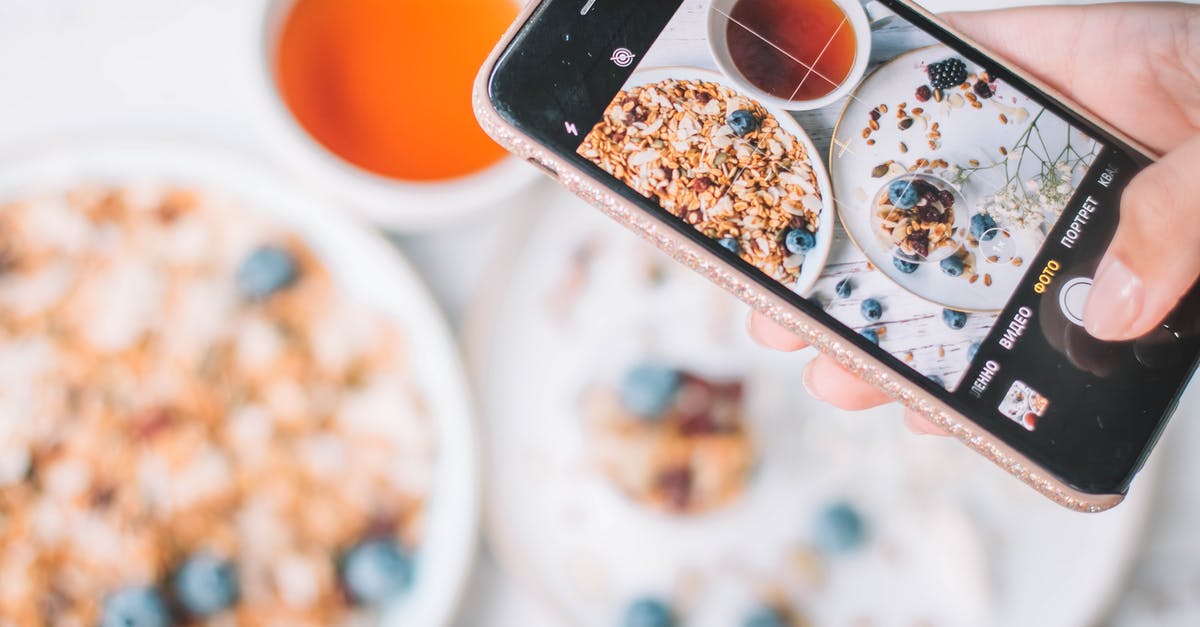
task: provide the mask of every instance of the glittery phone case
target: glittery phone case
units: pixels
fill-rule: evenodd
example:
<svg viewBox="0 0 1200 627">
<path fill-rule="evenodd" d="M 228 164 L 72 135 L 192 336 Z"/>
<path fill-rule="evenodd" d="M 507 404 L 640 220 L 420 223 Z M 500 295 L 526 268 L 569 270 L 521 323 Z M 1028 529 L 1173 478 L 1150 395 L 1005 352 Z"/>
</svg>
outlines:
<svg viewBox="0 0 1200 627">
<path fill-rule="evenodd" d="M 557 179 L 559 183 L 675 259 L 703 275 L 755 309 L 784 326 L 899 403 L 912 410 L 1059 505 L 1081 512 L 1100 512 L 1116 506 L 1124 499 L 1124 494 L 1088 494 L 1072 488 L 952 407 L 908 381 L 900 373 L 760 285 L 741 271 L 615 192 L 618 182 L 599 179 L 565 160 L 502 118 L 490 99 L 487 83 L 500 56 L 543 0 L 529 4 L 487 61 L 477 79 L 473 96 L 474 109 L 483 129 L 502 146 Z M 1008 69 L 1151 159 L 1153 154 L 1044 83 L 1006 63 Z M 905 0 L 906 5 L 992 58 L 1001 58 L 920 7 Z"/>
</svg>

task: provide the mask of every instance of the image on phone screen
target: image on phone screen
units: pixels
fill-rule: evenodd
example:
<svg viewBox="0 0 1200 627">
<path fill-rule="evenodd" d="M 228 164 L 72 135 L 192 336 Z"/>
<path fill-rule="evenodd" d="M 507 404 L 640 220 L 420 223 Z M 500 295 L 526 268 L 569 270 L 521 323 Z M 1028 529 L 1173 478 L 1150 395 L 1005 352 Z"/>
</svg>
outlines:
<svg viewBox="0 0 1200 627">
<path fill-rule="evenodd" d="M 926 377 L 952 390 L 960 387 L 972 361 L 1094 161 L 1099 144 L 988 72 L 935 40 L 875 51 L 885 57 L 869 77 L 859 59 L 872 53 L 873 26 L 857 2 L 715 2 L 710 12 L 680 11 L 668 29 L 680 34 L 705 29 L 723 39 L 713 43 L 724 68 L 704 69 L 685 39 L 661 38 L 577 150 L 580 154 L 798 295 L 815 299 L 844 325 L 853 328 Z M 812 139 L 786 111 L 798 108 L 839 117 L 833 137 Z M 850 86 L 857 86 L 849 100 L 820 104 Z"/>
</svg>

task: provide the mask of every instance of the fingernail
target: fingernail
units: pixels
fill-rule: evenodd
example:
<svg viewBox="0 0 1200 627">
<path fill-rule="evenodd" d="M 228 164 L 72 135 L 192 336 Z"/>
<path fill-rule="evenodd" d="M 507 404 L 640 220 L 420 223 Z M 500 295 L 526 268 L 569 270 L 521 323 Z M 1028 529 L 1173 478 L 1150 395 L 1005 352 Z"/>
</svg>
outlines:
<svg viewBox="0 0 1200 627">
<path fill-rule="evenodd" d="M 811 363 L 805 368 L 802 380 L 806 391 L 815 399 L 819 401 L 825 401 L 825 399 L 822 395 L 818 393 L 812 379 L 814 369 Z"/>
<path fill-rule="evenodd" d="M 1143 310 L 1145 295 L 1145 286 L 1143 281 L 1118 259 L 1112 258 L 1102 262 L 1096 276 L 1084 309 L 1084 321 L 1086 330 L 1094 337 L 1104 340 L 1118 340 L 1127 339 L 1128 335 Z"/>
<path fill-rule="evenodd" d="M 746 329 L 748 334 L 757 346 L 765 348 L 770 348 L 761 338 L 760 334 L 757 331 L 755 322 L 757 315 L 751 312 L 746 319 Z"/>
</svg>

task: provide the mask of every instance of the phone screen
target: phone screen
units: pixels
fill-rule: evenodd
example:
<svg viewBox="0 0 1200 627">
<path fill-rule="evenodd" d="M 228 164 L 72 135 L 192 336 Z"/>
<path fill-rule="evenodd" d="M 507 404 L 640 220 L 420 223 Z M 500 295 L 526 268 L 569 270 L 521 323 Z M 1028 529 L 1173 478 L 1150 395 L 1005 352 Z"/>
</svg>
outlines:
<svg viewBox="0 0 1200 627">
<path fill-rule="evenodd" d="M 1135 343 L 1098 342 L 1084 331 L 1082 315 L 1095 269 L 1116 227 L 1122 189 L 1144 164 L 1142 157 L 900 3 L 850 0 L 696 0 L 664 2 L 555 0 L 543 4 L 501 61 L 490 87 L 502 114 L 593 171 L 766 286 L 857 342 L 1077 488 L 1102 494 L 1122 491 L 1152 444 L 1196 362 L 1195 305 L 1186 303 L 1160 330 Z"/>
</svg>

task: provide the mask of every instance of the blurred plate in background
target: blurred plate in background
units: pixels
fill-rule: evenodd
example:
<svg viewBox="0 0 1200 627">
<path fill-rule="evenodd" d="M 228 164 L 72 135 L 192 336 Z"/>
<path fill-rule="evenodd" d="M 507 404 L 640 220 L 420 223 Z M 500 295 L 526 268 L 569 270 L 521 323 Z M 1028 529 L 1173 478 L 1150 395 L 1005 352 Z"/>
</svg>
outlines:
<svg viewBox="0 0 1200 627">
<path fill-rule="evenodd" d="M 412 388 L 430 419 L 436 446 L 433 467 L 428 470 L 428 499 L 421 514 L 415 581 L 409 593 L 385 613 L 384 624 L 435 626 L 450 623 L 473 563 L 479 504 L 477 446 L 468 392 L 452 336 L 429 294 L 403 257 L 384 240 L 345 215 L 319 195 L 257 163 L 221 149 L 159 140 L 90 136 L 64 142 L 42 141 L 35 149 L 9 148 L 0 173 L 0 204 L 21 200 L 26 195 L 55 190 L 65 193 L 82 185 L 164 185 L 213 194 L 253 213 L 245 216 L 247 228 L 262 221 L 296 235 L 329 271 L 338 291 L 382 314 L 402 334 L 404 350 L 411 355 L 408 379 L 395 381 L 397 387 Z M 208 253 L 216 263 L 223 240 Z M 132 242 L 118 238 L 111 240 L 128 247 Z M 247 498 L 267 498 L 251 490 Z M 178 328 L 178 335 L 188 335 L 192 329 Z M 347 513 L 325 512 L 334 519 Z M 130 260 L 139 263 L 135 251 Z M 389 429 L 386 424 L 371 427 Z"/>
<path fill-rule="evenodd" d="M 1144 473 L 1127 503 L 1107 514 L 1082 515 L 1059 508 L 954 441 L 918 438 L 904 432 L 894 407 L 859 413 L 839 412 L 807 396 L 800 379 L 809 354 L 777 354 L 754 346 L 744 332 L 745 308 L 688 270 L 671 262 L 579 202 L 563 198 L 537 222 L 509 265 L 489 282 L 505 288 L 476 311 L 471 361 L 480 389 L 488 456 L 487 529 L 504 569 L 572 625 L 616 625 L 635 599 L 654 598 L 674 609 L 688 625 L 732 625 L 766 604 L 822 625 L 1085 627 L 1101 617 L 1127 571 L 1151 502 L 1153 472 Z M 635 497 L 617 481 L 597 443 L 618 447 L 619 473 L 659 472 L 641 468 L 656 443 L 676 437 L 653 426 L 617 421 L 624 432 L 649 432 L 659 439 L 611 438 L 589 397 L 597 388 L 621 395 L 622 381 L 636 364 L 667 364 L 713 380 L 741 382 L 744 416 L 755 468 L 736 497 L 707 509 L 664 511 L 663 503 Z M 837 535 L 854 531 L 828 522 L 839 504 L 848 504 L 863 525 L 863 534 L 839 549 Z M 693 462 L 689 477 L 693 499 L 725 469 Z M 738 443 L 728 439 L 703 443 L 737 448 Z"/>
</svg>

